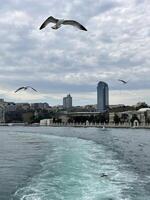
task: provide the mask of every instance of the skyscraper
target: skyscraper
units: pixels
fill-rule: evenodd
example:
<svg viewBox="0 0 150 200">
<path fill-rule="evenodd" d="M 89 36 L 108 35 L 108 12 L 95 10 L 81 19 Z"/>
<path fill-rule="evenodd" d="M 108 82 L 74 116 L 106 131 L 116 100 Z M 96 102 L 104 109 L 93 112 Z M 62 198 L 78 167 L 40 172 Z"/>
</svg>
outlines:
<svg viewBox="0 0 150 200">
<path fill-rule="evenodd" d="M 63 99 L 63 106 L 65 109 L 69 109 L 72 108 L 72 98 L 70 94 L 68 94 L 66 98 L 65 96 Z"/>
<path fill-rule="evenodd" d="M 100 112 L 104 112 L 108 110 L 109 102 L 109 90 L 108 85 L 104 82 L 100 81 L 97 86 L 97 111 Z"/>
</svg>

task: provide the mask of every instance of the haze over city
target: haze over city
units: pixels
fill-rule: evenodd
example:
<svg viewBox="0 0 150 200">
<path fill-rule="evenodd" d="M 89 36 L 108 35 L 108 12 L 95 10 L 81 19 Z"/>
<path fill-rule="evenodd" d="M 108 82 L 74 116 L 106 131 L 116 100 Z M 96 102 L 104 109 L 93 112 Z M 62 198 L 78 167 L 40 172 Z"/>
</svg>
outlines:
<svg viewBox="0 0 150 200">
<path fill-rule="evenodd" d="M 6 0 L 1 2 L 0 23 L 1 28 L 0 31 L 1 42 L 0 51 L 0 96 L 8 101 L 23 102 L 47 102 L 51 105 L 62 104 L 62 97 L 69 93 L 72 95 L 74 105 L 92 104 L 96 104 L 96 89 L 98 81 L 104 81 L 109 84 L 110 94 L 110 104 L 117 104 L 121 103 L 130 105 L 135 104 L 140 101 L 144 101 L 150 104 L 150 84 L 149 80 L 150 74 L 150 62 L 149 58 L 150 52 L 150 45 L 149 41 L 150 33 L 149 26 L 150 28 L 150 5 L 147 0 L 132 0 L 128 1 L 118 0 L 100 0 L 96 1 L 88 0 L 82 2 L 77 0 L 71 1 L 67 0 L 61 2 L 57 0 L 51 1 L 47 0 L 43 1 L 27 0 L 23 1 L 13 0 Z M 65 28 L 63 27 L 56 31 L 47 26 L 43 31 L 39 31 L 40 24 L 48 17 L 49 14 L 59 18 L 78 20 L 87 27 L 88 31 L 86 33 L 77 30 L 73 27 Z M 31 85 L 36 88 L 39 92 L 35 93 L 28 91 L 24 91 L 15 95 L 14 90 L 23 85 Z M 117 79 L 123 79 L 129 82 L 127 85 L 120 84 Z"/>
</svg>

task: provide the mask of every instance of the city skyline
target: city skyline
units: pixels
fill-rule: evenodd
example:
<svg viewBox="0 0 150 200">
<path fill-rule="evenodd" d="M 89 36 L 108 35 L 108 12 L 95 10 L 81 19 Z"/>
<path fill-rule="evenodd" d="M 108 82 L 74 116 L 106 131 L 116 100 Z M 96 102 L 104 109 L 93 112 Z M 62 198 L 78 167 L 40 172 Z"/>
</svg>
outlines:
<svg viewBox="0 0 150 200">
<path fill-rule="evenodd" d="M 91 96 L 91 94 L 88 96 L 87 94 L 86 99 L 84 94 L 80 96 L 73 96 L 73 98 L 74 106 L 78 106 L 93 105 L 97 105 L 97 95 L 96 86 L 95 88 L 95 92 L 93 92 Z M 6 99 L 5 98 L 6 102 L 25 103 L 30 103 L 28 104 L 37 103 L 47 103 L 51 106 L 59 106 L 63 105 L 62 100 L 63 96 L 67 95 L 65 94 L 60 94 L 63 95 L 58 98 L 57 97 L 55 103 L 53 103 L 49 101 L 43 101 L 38 99 L 28 100 L 29 99 L 25 100 L 24 99 L 24 98 L 27 92 L 25 91 L 24 90 L 22 94 L 23 100 L 17 101 L 13 101 L 12 99 L 8 100 L 10 99 Z M 121 104 L 128 105 L 132 106 L 139 102 L 144 102 L 148 103 L 149 102 L 144 99 L 140 99 L 139 97 L 139 100 L 134 102 L 131 104 L 120 102 L 116 103 L 112 104 L 114 103 L 109 103 L 109 105 L 117 105 Z M 120 96 L 122 96 L 123 99 L 125 97 L 121 95 L 124 93 L 126 92 L 124 91 L 120 91 Z M 109 91 L 109 99 L 115 95 L 110 95 L 111 91 Z M 79 97 L 80 97 L 84 98 L 82 100 L 81 98 L 79 102 Z M 127 98 L 128 93 L 127 91 L 126 96 Z M 103 81 L 100 81 L 97 83 L 101 82 Z M 5 99 L 3 98 L 1 97 L 1 99 Z M 91 99 L 91 101 L 88 100 Z M 106 84 L 108 85 L 107 82 Z M 83 104 L 82 102 L 83 100 Z M 79 103 L 80 101 L 80 105 Z M 147 97 L 148 99 L 148 96 Z"/>
<path fill-rule="evenodd" d="M 73 98 L 74 106 L 78 106 L 93 105 L 97 105 L 97 96 L 96 85 L 95 87 L 95 92 L 92 93 L 92 95 L 90 94 L 86 96 L 83 94 L 81 94 L 81 96 L 75 96 L 74 94 Z M 5 99 L 7 103 L 8 102 L 23 103 L 30 103 L 28 104 L 37 103 L 47 103 L 51 106 L 59 106 L 63 105 L 62 100 L 66 94 L 62 93 L 60 97 L 56 99 L 55 103 L 53 103 L 49 101 L 43 101 L 38 99 L 28 100 L 28 98 L 25 102 L 24 97 L 25 96 L 27 92 L 25 91 L 24 90 L 22 94 L 23 100 L 17 101 L 12 101 L 12 99 Z M 109 100 L 109 105 L 117 105 L 121 104 L 128 105 L 132 106 L 139 102 L 144 102 L 148 103 L 148 97 L 150 96 L 147 96 L 147 102 L 146 99 L 139 98 L 138 101 L 136 101 L 131 104 L 126 103 L 122 101 L 114 104 Z M 129 94 L 128 95 L 128 91 L 120 91 L 120 97 L 125 98 L 122 94 L 126 94 L 126 98 Z M 110 95 L 112 91 L 109 91 L 109 99 L 112 99 L 110 98 L 116 95 Z M 102 82 L 104 81 L 100 81 L 97 83 Z M 109 85 L 106 82 L 107 86 Z M 82 100 L 81 97 L 83 98 Z M 0 98 L 3 99 L 5 98 Z M 88 100 L 90 99 L 91 101 Z M 80 101 L 79 100 L 80 97 Z"/>
<path fill-rule="evenodd" d="M 70 92 L 74 99 L 74 105 L 96 104 L 96 91 L 95 86 L 100 80 L 108 83 L 110 90 L 110 104 L 117 104 L 121 103 L 129 105 L 132 105 L 140 101 L 144 101 L 150 104 L 150 84 L 149 79 L 150 73 L 149 64 L 150 66 L 149 56 L 150 52 L 149 35 L 149 14 L 150 4 L 145 0 L 132 0 L 128 1 L 118 0 L 100 0 L 96 2 L 89 0 L 83 2 L 77 1 L 72 1 L 58 2 L 58 0 L 51 1 L 37 2 L 30 0 L 22 2 L 14 0 L 7 0 L 1 3 L 0 37 L 3 38 L 0 49 L 0 96 L 8 101 L 23 102 L 23 101 L 34 102 L 47 102 L 52 105 L 61 104 L 62 98 L 65 94 Z M 38 31 L 39 27 L 43 21 L 49 14 L 61 18 L 77 19 L 86 26 L 88 30 L 86 34 L 76 30 L 72 26 L 66 29 L 61 28 L 55 33 L 49 26 L 43 31 Z M 36 94 L 29 92 L 22 92 L 18 94 L 14 94 L 14 90 L 22 85 L 32 85 L 40 92 Z M 118 84 L 118 79 L 123 79 L 128 81 L 127 85 Z M 54 7 L 59 4 L 57 9 Z"/>
</svg>

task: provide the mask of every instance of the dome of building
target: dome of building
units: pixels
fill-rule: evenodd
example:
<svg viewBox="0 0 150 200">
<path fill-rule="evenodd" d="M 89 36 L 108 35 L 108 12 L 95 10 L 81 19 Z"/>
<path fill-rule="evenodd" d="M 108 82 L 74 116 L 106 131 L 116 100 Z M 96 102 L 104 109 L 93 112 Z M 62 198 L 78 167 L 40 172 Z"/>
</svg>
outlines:
<svg viewBox="0 0 150 200">
<path fill-rule="evenodd" d="M 150 108 L 142 108 L 137 111 L 139 112 L 145 112 L 150 110 Z"/>
</svg>

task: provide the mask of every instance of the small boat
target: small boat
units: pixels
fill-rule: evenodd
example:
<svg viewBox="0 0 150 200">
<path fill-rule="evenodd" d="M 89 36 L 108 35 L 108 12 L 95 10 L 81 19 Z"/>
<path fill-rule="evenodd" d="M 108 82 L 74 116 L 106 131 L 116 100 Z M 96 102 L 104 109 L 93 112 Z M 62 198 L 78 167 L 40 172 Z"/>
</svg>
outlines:
<svg viewBox="0 0 150 200">
<path fill-rule="evenodd" d="M 102 128 L 102 131 L 108 131 L 108 130 L 104 125 Z"/>
</svg>

